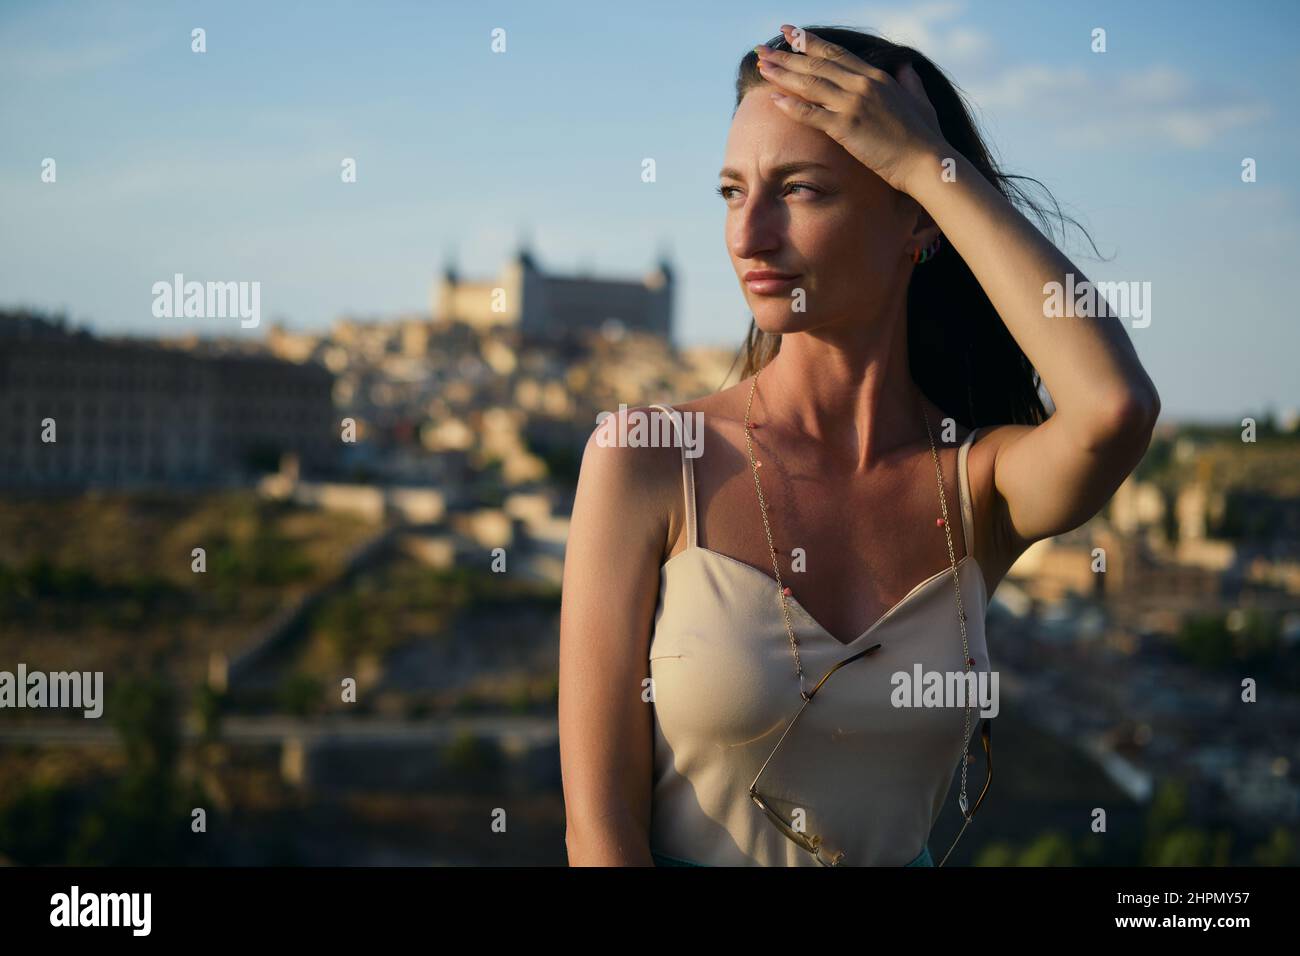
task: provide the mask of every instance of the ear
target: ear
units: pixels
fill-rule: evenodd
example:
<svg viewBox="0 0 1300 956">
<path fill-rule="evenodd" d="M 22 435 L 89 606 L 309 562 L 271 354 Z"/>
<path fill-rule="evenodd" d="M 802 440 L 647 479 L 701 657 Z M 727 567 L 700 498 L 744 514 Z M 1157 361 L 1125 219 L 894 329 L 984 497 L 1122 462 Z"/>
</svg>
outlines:
<svg viewBox="0 0 1300 956">
<path fill-rule="evenodd" d="M 913 208 L 909 211 L 912 218 L 912 229 L 909 239 L 910 247 L 925 248 L 931 245 L 937 237 L 941 234 L 941 230 L 924 208 L 909 197 L 909 201 Z"/>
</svg>

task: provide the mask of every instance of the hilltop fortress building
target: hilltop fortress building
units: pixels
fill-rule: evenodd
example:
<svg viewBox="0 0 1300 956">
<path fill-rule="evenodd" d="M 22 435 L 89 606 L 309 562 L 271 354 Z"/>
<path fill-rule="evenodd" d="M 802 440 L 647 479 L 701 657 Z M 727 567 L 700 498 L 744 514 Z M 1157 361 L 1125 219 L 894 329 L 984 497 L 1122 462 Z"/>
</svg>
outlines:
<svg viewBox="0 0 1300 956">
<path fill-rule="evenodd" d="M 465 281 L 451 264 L 433 286 L 431 307 L 434 320 L 459 320 L 479 329 L 504 326 L 517 328 L 524 342 L 557 342 L 581 338 L 593 332 L 637 331 L 657 335 L 671 342 L 674 281 L 672 268 L 662 256 L 655 269 L 639 280 L 618 280 L 548 274 L 540 269 L 524 245 L 493 280 Z"/>
</svg>

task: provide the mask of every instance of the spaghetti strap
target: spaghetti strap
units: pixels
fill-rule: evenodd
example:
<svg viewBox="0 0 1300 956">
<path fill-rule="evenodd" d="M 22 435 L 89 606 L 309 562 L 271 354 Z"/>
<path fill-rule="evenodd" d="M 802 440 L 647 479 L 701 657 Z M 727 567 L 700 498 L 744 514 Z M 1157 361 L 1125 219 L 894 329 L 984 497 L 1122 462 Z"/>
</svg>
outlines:
<svg viewBox="0 0 1300 956">
<path fill-rule="evenodd" d="M 688 456 L 685 438 L 681 431 L 681 413 L 669 406 L 656 404 L 649 407 L 661 409 L 673 423 L 681 448 L 687 539 L 687 548 L 697 548 L 695 479 L 692 459 Z"/>
<path fill-rule="evenodd" d="M 965 549 L 967 556 L 974 554 L 974 539 L 973 532 L 974 524 L 968 472 L 968 454 L 979 428 L 971 430 L 959 448 L 958 455 L 958 480 Z"/>
</svg>

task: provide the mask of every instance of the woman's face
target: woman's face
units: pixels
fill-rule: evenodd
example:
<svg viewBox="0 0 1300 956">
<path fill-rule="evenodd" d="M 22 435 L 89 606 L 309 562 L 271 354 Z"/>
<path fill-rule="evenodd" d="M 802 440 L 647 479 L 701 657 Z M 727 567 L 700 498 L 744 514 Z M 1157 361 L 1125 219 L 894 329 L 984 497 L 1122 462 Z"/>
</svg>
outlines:
<svg viewBox="0 0 1300 956">
<path fill-rule="evenodd" d="M 748 92 L 738 108 L 730 129 L 720 183 L 726 206 L 726 244 L 757 326 L 768 333 L 792 333 L 828 326 L 859 327 L 867 316 L 878 315 L 882 307 L 907 284 L 911 264 L 907 256 L 917 209 L 909 210 L 907 197 L 895 191 L 823 132 L 788 118 L 770 97 L 771 84 L 763 84 Z M 765 270 L 796 275 L 791 280 L 745 281 L 746 273 Z M 813 164 L 789 169 L 792 164 Z"/>
</svg>

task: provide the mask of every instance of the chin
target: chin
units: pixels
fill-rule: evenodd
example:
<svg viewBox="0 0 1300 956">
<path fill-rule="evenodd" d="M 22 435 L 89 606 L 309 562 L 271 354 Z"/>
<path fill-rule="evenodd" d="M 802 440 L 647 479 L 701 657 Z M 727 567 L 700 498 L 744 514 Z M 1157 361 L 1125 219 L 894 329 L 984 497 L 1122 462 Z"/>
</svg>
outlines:
<svg viewBox="0 0 1300 956">
<path fill-rule="evenodd" d="M 786 334 L 804 331 L 816 324 L 808 313 L 798 313 L 791 311 L 790 301 L 757 297 L 748 303 L 758 329 L 767 334 Z"/>
<path fill-rule="evenodd" d="M 765 320 L 760 317 L 756 310 L 754 314 L 756 327 L 763 333 L 777 335 L 785 335 L 807 331 L 811 326 L 806 322 L 796 321 L 792 319 L 785 321 L 777 321 Z"/>
</svg>

